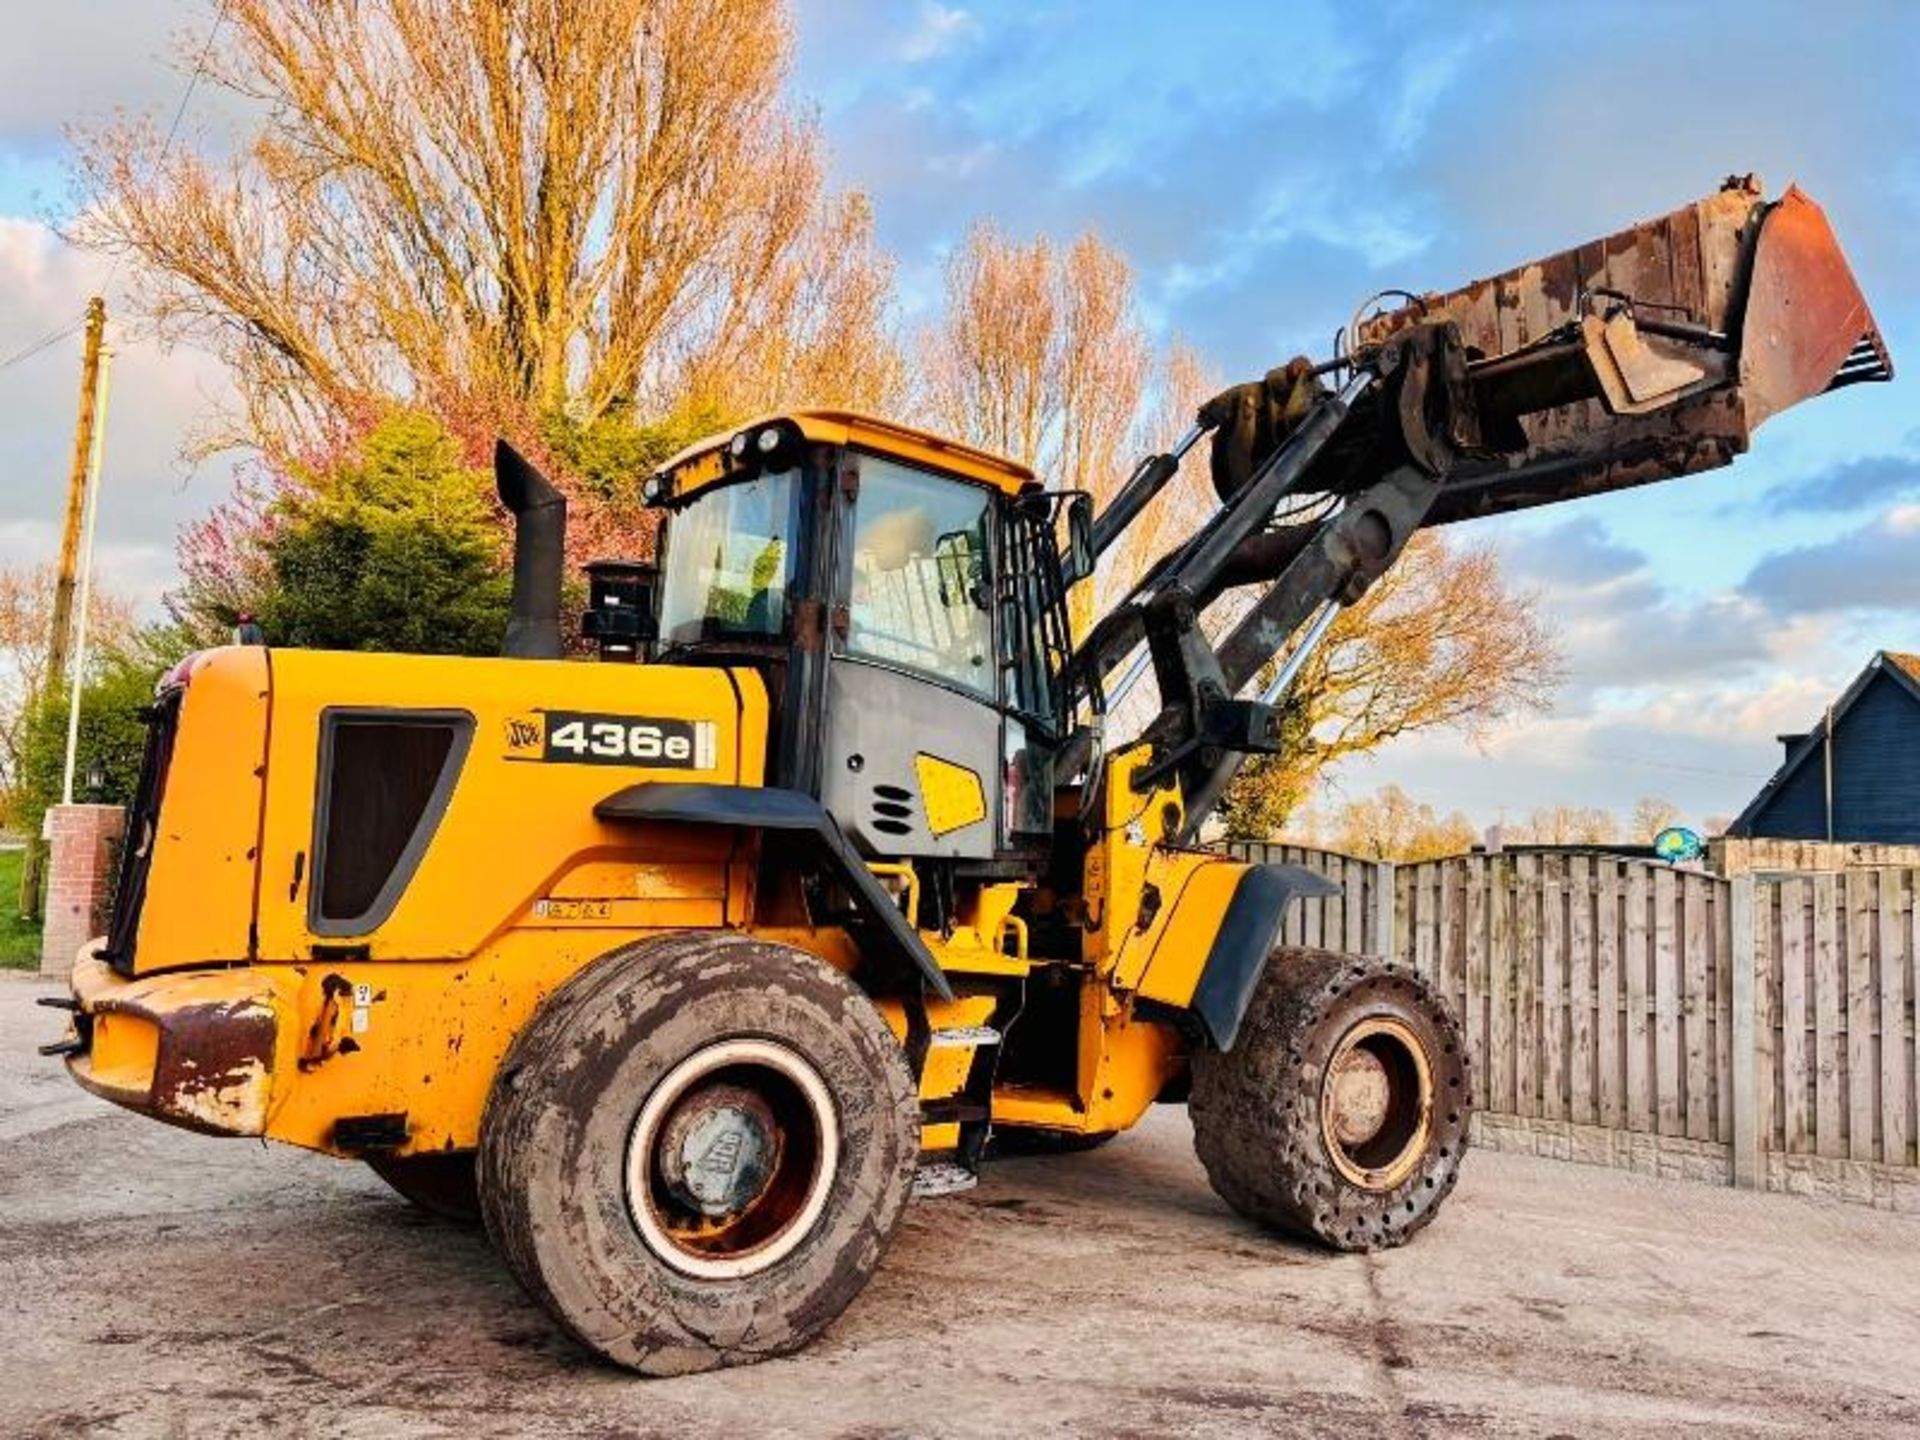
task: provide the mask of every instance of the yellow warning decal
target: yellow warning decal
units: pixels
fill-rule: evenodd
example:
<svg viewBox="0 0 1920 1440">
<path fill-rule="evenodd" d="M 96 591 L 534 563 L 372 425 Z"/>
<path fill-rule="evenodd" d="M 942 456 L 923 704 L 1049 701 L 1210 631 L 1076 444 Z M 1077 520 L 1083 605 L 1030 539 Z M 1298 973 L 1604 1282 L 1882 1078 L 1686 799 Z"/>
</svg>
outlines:
<svg viewBox="0 0 1920 1440">
<path fill-rule="evenodd" d="M 967 767 L 920 752 L 916 757 L 915 765 L 929 830 L 937 837 L 985 819 L 987 814 L 984 789 L 979 775 Z"/>
</svg>

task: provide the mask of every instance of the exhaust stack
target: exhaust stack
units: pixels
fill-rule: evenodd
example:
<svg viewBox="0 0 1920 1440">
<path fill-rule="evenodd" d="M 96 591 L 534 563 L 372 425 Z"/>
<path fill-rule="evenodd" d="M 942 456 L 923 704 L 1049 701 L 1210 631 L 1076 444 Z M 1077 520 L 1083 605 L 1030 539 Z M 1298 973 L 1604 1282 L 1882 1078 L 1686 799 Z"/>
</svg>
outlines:
<svg viewBox="0 0 1920 1440">
<path fill-rule="evenodd" d="M 557 659 L 563 655 L 559 616 L 564 559 L 566 504 L 564 496 L 503 438 L 496 443 L 495 470 L 497 491 L 502 505 L 514 516 L 515 528 L 511 609 L 501 654 L 512 658 Z"/>
</svg>

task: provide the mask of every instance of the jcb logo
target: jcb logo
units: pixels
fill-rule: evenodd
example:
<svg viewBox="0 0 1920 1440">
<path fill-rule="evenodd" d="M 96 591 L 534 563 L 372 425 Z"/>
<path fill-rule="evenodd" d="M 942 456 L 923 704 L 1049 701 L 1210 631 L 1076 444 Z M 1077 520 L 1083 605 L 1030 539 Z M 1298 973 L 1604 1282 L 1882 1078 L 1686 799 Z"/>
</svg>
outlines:
<svg viewBox="0 0 1920 1440">
<path fill-rule="evenodd" d="M 543 717 L 536 716 L 510 717 L 505 721 L 505 730 L 507 749 L 510 755 L 538 754 L 542 750 L 545 736 Z"/>
</svg>

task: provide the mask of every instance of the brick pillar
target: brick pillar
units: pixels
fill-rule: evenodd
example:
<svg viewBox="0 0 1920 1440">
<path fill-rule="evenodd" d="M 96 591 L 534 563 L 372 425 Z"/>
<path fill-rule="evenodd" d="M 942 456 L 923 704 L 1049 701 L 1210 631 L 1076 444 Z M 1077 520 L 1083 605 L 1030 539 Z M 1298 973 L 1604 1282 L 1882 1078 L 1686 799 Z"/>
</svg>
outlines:
<svg viewBox="0 0 1920 1440">
<path fill-rule="evenodd" d="M 105 933 L 119 845 L 126 821 L 122 807 L 94 803 L 53 806 L 46 815 L 46 833 L 50 846 L 45 896 L 41 973 L 65 976 L 71 969 L 75 954 L 87 940 Z"/>
</svg>

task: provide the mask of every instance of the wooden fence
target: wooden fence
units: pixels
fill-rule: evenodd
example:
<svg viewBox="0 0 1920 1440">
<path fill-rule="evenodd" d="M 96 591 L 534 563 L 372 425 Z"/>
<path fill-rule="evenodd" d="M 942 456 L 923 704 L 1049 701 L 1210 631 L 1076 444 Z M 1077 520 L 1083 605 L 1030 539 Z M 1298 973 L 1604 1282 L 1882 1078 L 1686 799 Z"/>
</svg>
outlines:
<svg viewBox="0 0 1920 1440">
<path fill-rule="evenodd" d="M 1915 945 L 1915 869 L 1886 869 L 1758 877 L 1752 901 L 1759 1004 L 1755 1136 L 1763 1150 L 1913 1166 L 1920 1093 L 1916 1093 L 1915 996 L 1920 990 L 1920 948 Z"/>
<path fill-rule="evenodd" d="M 1731 1144 L 1732 974 L 1728 886 L 1714 877 L 1608 856 L 1511 852 L 1400 867 L 1396 880 L 1396 955 L 1436 984 L 1463 1020 L 1481 1105 L 1498 1113 Z"/>
<path fill-rule="evenodd" d="M 1919 869 L 1891 868 L 1715 876 L 1597 852 L 1523 849 L 1396 866 L 1289 846 L 1233 845 L 1244 858 L 1304 865 L 1345 885 L 1343 896 L 1304 904 L 1289 918 L 1284 941 L 1390 956 L 1415 967 L 1438 986 L 1464 1022 L 1479 1112 L 1504 1132 L 1556 1137 L 1553 1152 L 1730 1178 L 1735 1184 L 1834 1190 L 1920 1210 L 1920 1055 L 1916 1049 L 1916 997 L 1920 997 Z M 1647 1159 L 1680 1154 L 1690 1166 Z"/>
</svg>

